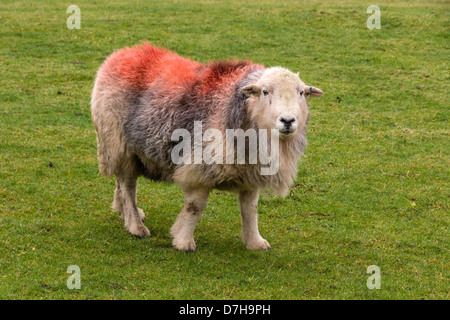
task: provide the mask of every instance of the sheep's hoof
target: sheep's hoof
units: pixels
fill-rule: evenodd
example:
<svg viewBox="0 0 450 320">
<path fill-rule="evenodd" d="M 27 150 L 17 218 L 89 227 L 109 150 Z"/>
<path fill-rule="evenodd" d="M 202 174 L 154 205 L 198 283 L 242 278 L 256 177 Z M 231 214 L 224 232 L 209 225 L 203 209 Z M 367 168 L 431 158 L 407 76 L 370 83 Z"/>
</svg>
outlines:
<svg viewBox="0 0 450 320">
<path fill-rule="evenodd" d="M 255 240 L 246 242 L 246 245 L 247 249 L 252 250 L 267 250 L 271 249 L 271 247 L 267 240 L 266 240 L 261 237 L 260 239 Z"/>
<path fill-rule="evenodd" d="M 129 230 L 130 233 L 139 238 L 144 238 L 150 236 L 150 232 L 148 228 L 141 223 L 142 224 L 136 224 L 130 227 Z"/>
<path fill-rule="evenodd" d="M 195 242 L 193 238 L 188 240 L 179 240 L 175 238 L 173 240 L 173 247 L 177 249 L 178 250 L 183 251 L 187 253 L 194 252 L 196 251 L 196 246 Z"/>
</svg>

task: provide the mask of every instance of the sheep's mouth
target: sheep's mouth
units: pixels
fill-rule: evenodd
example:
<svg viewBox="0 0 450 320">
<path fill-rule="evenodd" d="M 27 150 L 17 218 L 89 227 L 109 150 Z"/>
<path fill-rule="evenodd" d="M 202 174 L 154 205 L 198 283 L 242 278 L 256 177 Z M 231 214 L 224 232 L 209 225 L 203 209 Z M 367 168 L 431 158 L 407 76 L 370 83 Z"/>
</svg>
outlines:
<svg viewBox="0 0 450 320">
<path fill-rule="evenodd" d="M 281 137 L 284 138 L 288 138 L 294 135 L 295 131 L 296 130 L 290 129 L 281 129 L 283 130 L 279 130 L 280 134 Z"/>
</svg>

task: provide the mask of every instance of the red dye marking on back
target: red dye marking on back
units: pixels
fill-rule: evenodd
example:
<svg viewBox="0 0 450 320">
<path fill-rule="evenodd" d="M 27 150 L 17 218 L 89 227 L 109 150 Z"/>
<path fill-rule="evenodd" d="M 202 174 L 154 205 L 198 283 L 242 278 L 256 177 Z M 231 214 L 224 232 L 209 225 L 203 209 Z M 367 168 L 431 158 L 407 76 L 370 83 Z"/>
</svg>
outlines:
<svg viewBox="0 0 450 320">
<path fill-rule="evenodd" d="M 129 48 L 122 49 L 112 54 L 106 61 L 103 67 L 103 72 L 112 77 L 109 81 L 116 81 L 121 85 L 127 88 L 132 88 L 143 91 L 154 85 L 154 90 L 170 93 L 179 93 L 180 90 L 188 90 L 193 89 L 200 95 L 204 95 L 221 87 L 231 85 L 240 79 L 250 70 L 262 67 L 247 61 L 212 62 L 204 64 L 182 57 L 166 49 L 155 47 L 145 41 L 142 45 Z"/>
<path fill-rule="evenodd" d="M 182 57 L 168 55 L 161 60 L 158 68 L 154 68 L 156 73 L 157 71 L 158 77 L 156 80 L 161 86 L 163 90 L 171 91 L 178 90 L 182 87 L 187 87 L 187 85 L 195 82 L 197 78 L 197 71 L 201 64 Z"/>
<path fill-rule="evenodd" d="M 183 58 L 168 50 L 152 46 L 150 43 L 143 43 L 143 45 L 130 48 L 121 49 L 110 56 L 105 63 L 104 67 L 104 71 L 114 76 L 122 85 L 135 88 L 141 91 L 147 89 L 156 80 L 169 90 L 174 87 L 180 86 L 184 83 L 195 79 L 196 75 L 195 70 L 200 64 L 185 58 Z"/>
</svg>

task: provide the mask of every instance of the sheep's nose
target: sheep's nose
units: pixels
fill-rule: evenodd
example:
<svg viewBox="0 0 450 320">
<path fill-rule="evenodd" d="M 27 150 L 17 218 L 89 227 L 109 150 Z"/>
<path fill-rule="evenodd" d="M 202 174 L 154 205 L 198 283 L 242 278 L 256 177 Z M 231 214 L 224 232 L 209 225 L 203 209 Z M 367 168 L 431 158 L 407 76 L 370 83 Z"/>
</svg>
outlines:
<svg viewBox="0 0 450 320">
<path fill-rule="evenodd" d="M 295 118 L 293 117 L 289 118 L 285 117 L 281 117 L 280 120 L 284 125 L 284 126 L 288 131 L 292 125 L 295 121 Z"/>
</svg>

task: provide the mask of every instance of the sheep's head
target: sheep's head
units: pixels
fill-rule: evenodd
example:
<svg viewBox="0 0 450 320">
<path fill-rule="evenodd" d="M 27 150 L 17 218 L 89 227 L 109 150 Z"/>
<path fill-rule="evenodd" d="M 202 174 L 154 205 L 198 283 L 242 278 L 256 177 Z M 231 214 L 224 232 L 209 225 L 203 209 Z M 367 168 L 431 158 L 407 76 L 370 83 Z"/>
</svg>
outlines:
<svg viewBox="0 0 450 320">
<path fill-rule="evenodd" d="M 252 120 L 258 123 L 259 128 L 268 130 L 273 129 L 277 129 L 281 138 L 287 139 L 302 131 L 306 124 L 309 112 L 306 98 L 320 96 L 323 92 L 319 89 L 307 85 L 295 74 L 288 70 L 280 67 L 273 67 L 265 70 L 262 76 L 254 83 L 248 85 L 243 88 L 242 92 L 249 97 L 248 111 Z"/>
</svg>

